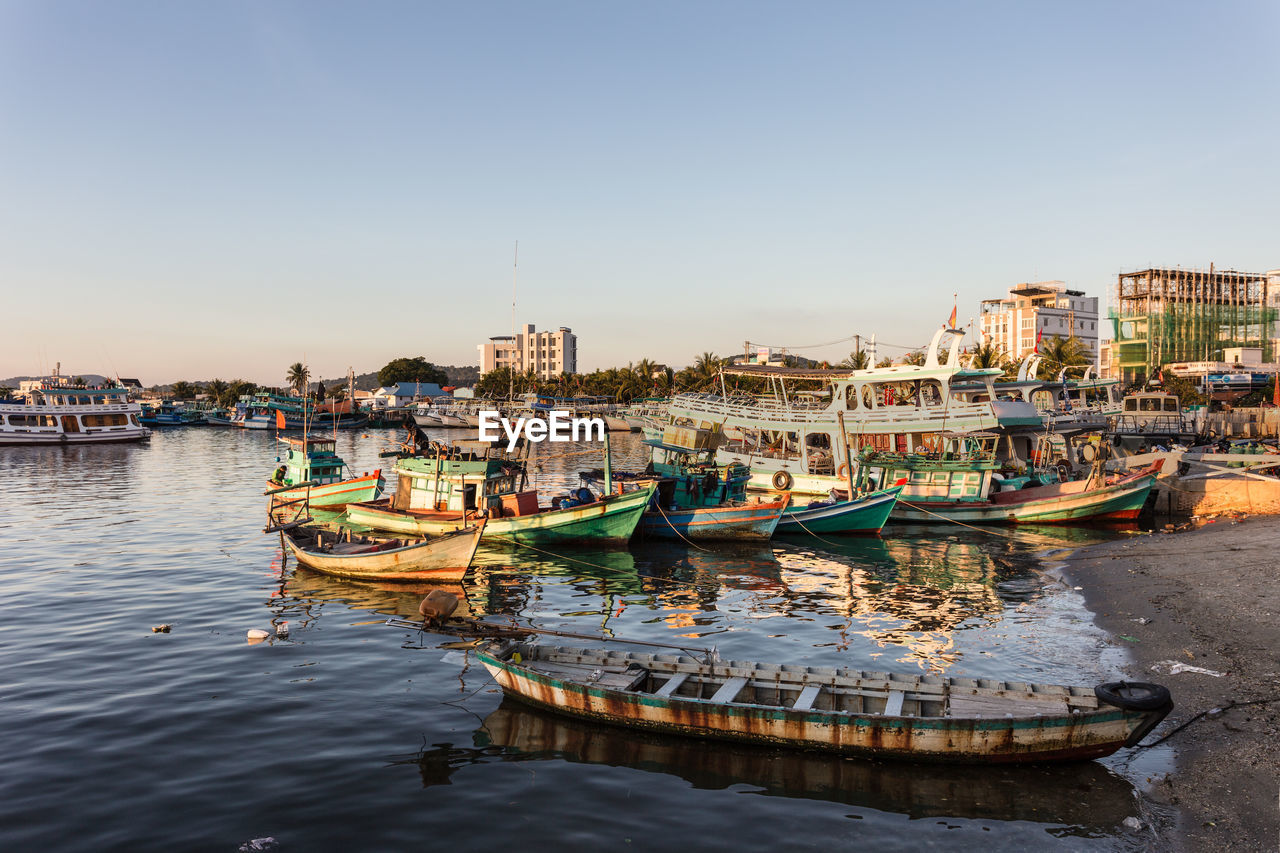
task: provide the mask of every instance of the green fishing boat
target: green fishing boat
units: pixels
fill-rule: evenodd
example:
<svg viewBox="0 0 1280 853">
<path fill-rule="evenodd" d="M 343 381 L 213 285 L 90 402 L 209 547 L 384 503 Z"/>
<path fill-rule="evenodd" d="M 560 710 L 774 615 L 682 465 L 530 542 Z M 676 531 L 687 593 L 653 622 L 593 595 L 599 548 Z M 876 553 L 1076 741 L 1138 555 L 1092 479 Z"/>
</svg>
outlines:
<svg viewBox="0 0 1280 853">
<path fill-rule="evenodd" d="M 614 495 L 609 487 L 601 495 L 584 487 L 554 498 L 548 506 L 541 505 L 538 489 L 527 489 L 523 460 L 506 454 L 486 441 L 459 441 L 448 447 L 437 446 L 435 455 L 404 457 L 396 463 L 397 491 L 392 498 L 352 504 L 346 508 L 349 523 L 414 536 L 437 535 L 470 526 L 478 518 L 488 518 L 482 540 L 487 543 L 560 544 L 585 543 L 624 543 L 631 537 L 657 485 L 650 483 L 624 493 Z"/>
</svg>

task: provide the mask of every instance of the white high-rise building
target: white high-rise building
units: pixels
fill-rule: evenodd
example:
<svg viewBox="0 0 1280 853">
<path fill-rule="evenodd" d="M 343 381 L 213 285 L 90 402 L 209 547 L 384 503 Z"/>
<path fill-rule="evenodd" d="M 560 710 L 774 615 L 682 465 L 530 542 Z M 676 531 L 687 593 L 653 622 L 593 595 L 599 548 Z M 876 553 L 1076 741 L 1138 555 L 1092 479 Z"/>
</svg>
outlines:
<svg viewBox="0 0 1280 853">
<path fill-rule="evenodd" d="M 482 375 L 498 368 L 511 367 L 522 373 L 532 368 L 539 378 L 552 379 L 562 373 L 576 373 L 576 337 L 568 327 L 561 327 L 556 332 L 537 332 L 533 324 L 526 324 L 514 337 L 509 335 L 493 337 L 477 347 L 480 353 L 480 371 Z"/>
<path fill-rule="evenodd" d="M 1043 340 L 1054 336 L 1078 338 L 1085 347 L 1093 363 L 1097 365 L 1099 356 L 1098 297 L 1087 297 L 1082 291 L 1068 289 L 1062 280 L 1020 284 L 1010 289 L 1004 299 L 986 300 L 981 303 L 981 339 L 1007 354 L 1011 359 L 1020 359 L 1036 349 L 1038 336 Z"/>
</svg>

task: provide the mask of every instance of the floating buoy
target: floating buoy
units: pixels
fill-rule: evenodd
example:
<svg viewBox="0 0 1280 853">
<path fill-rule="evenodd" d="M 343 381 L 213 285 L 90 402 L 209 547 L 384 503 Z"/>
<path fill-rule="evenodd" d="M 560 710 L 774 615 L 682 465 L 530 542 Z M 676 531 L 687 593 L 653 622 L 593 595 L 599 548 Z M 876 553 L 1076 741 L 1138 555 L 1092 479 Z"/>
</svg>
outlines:
<svg viewBox="0 0 1280 853">
<path fill-rule="evenodd" d="M 247 639 L 251 641 L 256 641 L 263 640 L 270 636 L 270 632 L 262 629 L 250 629 L 247 633 Z"/>
<path fill-rule="evenodd" d="M 425 621 L 437 621 L 447 619 L 456 609 L 459 603 L 458 598 L 452 594 L 439 589 L 432 589 L 419 605 L 419 612 Z"/>
<path fill-rule="evenodd" d="M 171 629 L 171 625 L 167 624 L 161 624 L 163 625 L 153 626 L 151 629 L 153 633 L 169 633 Z"/>
</svg>

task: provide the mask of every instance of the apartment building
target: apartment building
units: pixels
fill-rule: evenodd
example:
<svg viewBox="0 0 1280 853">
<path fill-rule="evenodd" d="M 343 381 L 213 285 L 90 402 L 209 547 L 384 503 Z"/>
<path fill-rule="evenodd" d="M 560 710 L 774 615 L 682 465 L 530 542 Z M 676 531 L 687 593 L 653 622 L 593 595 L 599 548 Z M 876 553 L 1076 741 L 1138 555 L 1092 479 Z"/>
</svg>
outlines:
<svg viewBox="0 0 1280 853">
<path fill-rule="evenodd" d="M 552 332 L 538 332 L 533 324 L 525 324 L 515 336 L 510 335 L 491 337 L 488 342 L 478 345 L 480 356 L 480 371 L 482 375 L 495 369 L 510 367 L 522 373 L 532 369 L 539 378 L 550 379 L 562 373 L 577 373 L 576 337 L 567 326 Z"/>
</svg>

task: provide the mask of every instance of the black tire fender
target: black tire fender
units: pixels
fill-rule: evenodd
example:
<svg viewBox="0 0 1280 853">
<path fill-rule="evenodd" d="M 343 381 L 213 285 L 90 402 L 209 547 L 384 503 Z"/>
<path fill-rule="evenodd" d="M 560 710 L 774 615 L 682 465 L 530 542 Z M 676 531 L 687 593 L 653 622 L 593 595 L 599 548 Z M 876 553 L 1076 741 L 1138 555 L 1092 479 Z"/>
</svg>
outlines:
<svg viewBox="0 0 1280 853">
<path fill-rule="evenodd" d="M 1140 711 L 1150 711 L 1162 709 L 1172 704 L 1171 694 L 1168 689 L 1160 685 L 1148 683 L 1119 681 L 1101 684 L 1093 688 L 1098 701 L 1127 710 Z"/>
<path fill-rule="evenodd" d="M 793 483 L 793 479 L 787 470 L 777 470 L 772 477 L 772 484 L 774 488 L 780 491 L 789 490 Z"/>
</svg>

